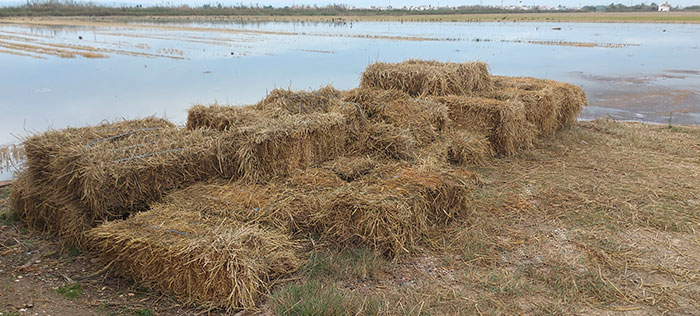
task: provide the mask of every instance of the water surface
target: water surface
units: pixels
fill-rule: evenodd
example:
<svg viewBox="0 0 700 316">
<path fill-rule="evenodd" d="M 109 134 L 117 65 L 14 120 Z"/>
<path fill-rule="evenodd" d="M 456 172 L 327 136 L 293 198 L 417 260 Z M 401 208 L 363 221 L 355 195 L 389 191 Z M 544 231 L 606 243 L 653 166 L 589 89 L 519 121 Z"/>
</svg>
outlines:
<svg viewBox="0 0 700 316">
<path fill-rule="evenodd" d="M 206 22 L 102 24 L 84 23 L 73 25 L 32 25 L 17 23 L 0 23 L 0 144 L 15 143 L 24 135 L 49 129 L 95 124 L 101 121 L 152 115 L 163 116 L 177 123 L 185 123 L 187 109 L 193 104 L 218 103 L 236 105 L 255 103 L 274 88 L 313 89 L 329 84 L 343 90 L 358 86 L 361 73 L 368 64 L 377 61 L 393 62 L 413 58 L 458 62 L 476 60 L 488 61 L 492 74 L 512 76 L 530 76 L 565 81 L 581 85 L 587 93 L 591 105 L 581 113 L 582 120 L 603 117 L 661 123 L 700 124 L 700 25 L 682 24 L 534 23 L 498 23 L 304 22 Z"/>
</svg>

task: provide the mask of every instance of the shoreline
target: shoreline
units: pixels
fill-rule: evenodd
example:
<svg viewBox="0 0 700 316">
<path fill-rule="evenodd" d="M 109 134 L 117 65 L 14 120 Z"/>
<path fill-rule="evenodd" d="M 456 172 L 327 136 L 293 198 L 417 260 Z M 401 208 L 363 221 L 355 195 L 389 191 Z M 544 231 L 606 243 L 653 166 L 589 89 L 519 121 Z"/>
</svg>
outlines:
<svg viewBox="0 0 700 316">
<path fill-rule="evenodd" d="M 661 13 L 657 12 L 629 13 L 586 13 L 508 13 L 496 14 L 492 13 L 480 14 L 427 14 L 405 15 L 344 15 L 304 16 L 244 15 L 233 16 L 229 15 L 186 15 L 140 16 L 128 15 L 94 16 L 22 16 L 0 17 L 0 23 L 12 23 L 12 21 L 41 20 L 72 21 L 93 21 L 166 22 L 194 21 L 217 22 L 235 21 L 258 22 L 328 22 L 332 23 L 355 22 L 448 22 L 486 23 L 515 22 L 564 23 L 646 23 L 669 24 L 700 24 L 700 12 L 681 12 Z"/>
</svg>

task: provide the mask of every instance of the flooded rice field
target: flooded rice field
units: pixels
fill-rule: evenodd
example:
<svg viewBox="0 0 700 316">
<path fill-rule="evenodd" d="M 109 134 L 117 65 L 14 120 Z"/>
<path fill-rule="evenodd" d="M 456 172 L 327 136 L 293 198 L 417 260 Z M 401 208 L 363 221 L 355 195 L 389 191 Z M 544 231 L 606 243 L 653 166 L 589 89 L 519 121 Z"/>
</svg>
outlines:
<svg viewBox="0 0 700 316">
<path fill-rule="evenodd" d="M 644 24 L 505 22 L 473 23 L 419 23 L 350 21 L 324 22 L 248 22 L 235 20 L 158 22 L 81 19 L 0 19 L 0 110 L 0 144 L 16 143 L 22 136 L 49 128 L 94 124 L 106 119 L 131 118 L 151 115 L 164 116 L 177 123 L 185 122 L 187 109 L 193 104 L 223 104 L 240 105 L 256 102 L 274 88 L 313 89 L 329 84 L 341 89 L 355 88 L 365 67 L 375 61 L 393 62 L 413 58 L 458 62 L 476 60 L 487 61 L 493 74 L 512 76 L 531 76 L 570 82 L 583 86 L 591 104 L 581 115 L 581 119 L 604 117 L 660 123 L 700 125 L 700 24 Z"/>
</svg>

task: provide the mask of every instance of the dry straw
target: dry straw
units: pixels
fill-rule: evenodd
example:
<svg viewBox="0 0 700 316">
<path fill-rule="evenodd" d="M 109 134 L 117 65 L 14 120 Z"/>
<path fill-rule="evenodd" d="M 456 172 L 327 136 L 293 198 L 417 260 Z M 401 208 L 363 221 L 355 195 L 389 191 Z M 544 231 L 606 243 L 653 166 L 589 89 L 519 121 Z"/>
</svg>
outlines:
<svg viewBox="0 0 700 316">
<path fill-rule="evenodd" d="M 89 231 L 89 247 L 100 255 L 116 272 L 135 278 L 145 285 L 176 296 L 185 303 L 195 303 L 208 307 L 223 307 L 229 310 L 255 307 L 266 295 L 276 279 L 289 275 L 303 263 L 299 256 L 299 245 L 287 235 L 258 224 L 238 222 L 227 217 L 194 210 L 173 209 L 170 204 L 155 204 L 151 210 L 134 216 L 124 221 L 107 223 Z"/>
<path fill-rule="evenodd" d="M 84 242 L 84 232 L 93 226 L 89 219 L 86 212 L 75 203 L 62 204 L 55 202 L 58 200 L 53 196 L 47 196 L 42 184 L 35 182 L 30 174 L 25 171 L 21 171 L 13 183 L 10 198 L 10 204 L 13 210 L 22 221 L 31 229 L 44 234 L 56 236 L 62 244 L 66 245 L 81 244 Z"/>
<path fill-rule="evenodd" d="M 25 152 L 23 146 L 13 144 L 11 145 L 0 146 L 0 172 L 7 171 L 18 168 L 21 164 L 26 158 Z"/>
<path fill-rule="evenodd" d="M 482 95 L 500 100 L 518 100 L 524 104 L 526 117 L 537 129 L 537 136 L 551 136 L 558 130 L 571 126 L 575 121 L 583 106 L 587 105 L 587 99 L 585 93 L 580 87 L 566 83 L 549 80 L 530 78 L 507 77 L 495 76 L 494 81 L 495 89 L 491 92 Z"/>
<path fill-rule="evenodd" d="M 367 88 L 371 87 L 388 90 L 398 90 L 403 91 L 413 96 L 435 95 L 439 96 L 450 95 L 465 95 L 492 90 L 492 84 L 487 64 L 482 62 L 460 63 L 442 63 L 435 61 L 408 60 L 404 62 L 391 64 L 387 63 L 376 63 L 368 66 L 362 76 L 360 87 Z"/>
<path fill-rule="evenodd" d="M 65 148 L 77 145 L 84 146 L 90 143 L 108 139 L 125 133 L 139 131 L 143 129 L 147 129 L 167 127 L 173 127 L 174 125 L 166 120 L 155 118 L 148 118 L 140 120 L 128 120 L 110 123 L 111 122 L 104 122 L 96 126 L 76 128 L 68 128 L 60 130 L 50 130 L 44 133 L 31 136 L 24 140 L 23 144 L 25 149 L 27 160 L 27 164 L 30 170 L 39 180 L 51 173 L 51 171 L 46 170 L 53 161 L 56 156 Z"/>
<path fill-rule="evenodd" d="M 263 182 L 275 177 L 282 177 L 286 176 L 295 169 L 302 169 L 331 159 L 343 153 L 347 138 L 347 120 L 343 115 L 336 113 L 311 113 L 302 115 L 284 115 L 266 120 L 262 119 L 253 124 L 238 127 L 230 130 L 240 136 L 240 141 L 235 146 L 235 159 L 238 163 L 238 171 L 244 179 L 254 182 Z"/>
<path fill-rule="evenodd" d="M 67 243 L 81 243 L 83 230 L 104 221 L 147 209 L 149 203 L 156 201 L 169 191 L 212 176 L 233 174 L 232 164 L 222 152 L 230 152 L 231 148 L 226 148 L 226 134 L 208 130 L 186 131 L 161 120 L 147 119 L 104 124 L 90 128 L 70 129 L 32 136 L 24 143 L 27 150 L 27 169 L 20 177 L 29 189 L 18 191 L 12 199 L 17 208 L 23 208 L 22 214 L 31 227 L 59 235 Z M 33 207 L 22 205 L 26 199 L 34 200 Z"/>
<path fill-rule="evenodd" d="M 423 146 L 437 139 L 440 133 L 444 131 L 451 122 L 448 116 L 448 108 L 444 105 L 424 99 L 413 98 L 401 91 L 360 88 L 349 91 L 344 100 L 358 105 L 367 119 L 372 122 L 388 124 L 406 131 L 411 134 L 416 141 Z"/>
<path fill-rule="evenodd" d="M 259 110 L 278 109 L 282 109 L 292 114 L 297 114 L 315 112 L 323 112 L 328 113 L 338 106 L 342 93 L 331 86 L 327 86 L 318 90 L 309 92 L 303 91 L 294 91 L 279 89 L 274 90 L 264 99 L 254 106 Z"/>
<path fill-rule="evenodd" d="M 531 145 L 535 135 L 535 126 L 526 119 L 524 105 L 516 100 L 502 101 L 486 98 L 462 96 L 448 96 L 444 97 L 436 97 L 432 99 L 448 106 L 449 115 L 455 129 L 479 132 L 488 134 L 489 140 L 495 151 L 503 155 L 511 155 L 522 149 L 527 148 Z"/>
</svg>

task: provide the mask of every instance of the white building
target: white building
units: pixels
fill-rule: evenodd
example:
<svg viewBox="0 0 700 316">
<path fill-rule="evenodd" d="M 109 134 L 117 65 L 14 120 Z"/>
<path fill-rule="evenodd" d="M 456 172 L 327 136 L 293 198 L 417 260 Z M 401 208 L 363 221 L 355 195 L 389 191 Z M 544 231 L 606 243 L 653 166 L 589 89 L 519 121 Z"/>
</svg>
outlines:
<svg viewBox="0 0 700 316">
<path fill-rule="evenodd" d="M 666 3 L 659 5 L 658 11 L 661 12 L 669 12 L 671 9 L 671 7 L 669 3 L 667 1 Z"/>
</svg>

